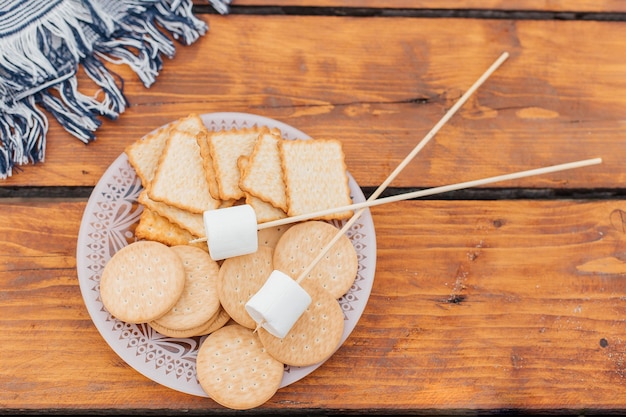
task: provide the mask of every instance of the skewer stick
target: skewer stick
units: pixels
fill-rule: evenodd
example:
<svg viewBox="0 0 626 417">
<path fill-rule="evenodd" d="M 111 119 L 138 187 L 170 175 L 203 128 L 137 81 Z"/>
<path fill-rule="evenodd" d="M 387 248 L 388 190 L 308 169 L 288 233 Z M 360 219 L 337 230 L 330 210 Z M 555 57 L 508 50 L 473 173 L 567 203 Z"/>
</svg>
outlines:
<svg viewBox="0 0 626 417">
<path fill-rule="evenodd" d="M 445 124 L 469 98 L 501 65 L 509 56 L 509 52 L 504 52 L 500 56 L 474 83 L 446 113 L 438 122 L 415 147 L 386 179 L 371 195 L 367 201 L 375 200 L 423 148 L 439 131 Z M 287 218 L 265 223 L 258 225 L 259 230 L 266 228 L 282 225 L 295 222 L 294 217 Z M 365 210 L 363 209 L 354 214 L 343 227 L 339 234 L 342 234 L 350 228 L 362 214 Z M 319 262 L 326 251 L 330 249 L 328 245 L 320 254 L 319 259 L 315 259 L 305 275 L 309 273 L 316 263 Z M 206 236 L 191 240 L 189 243 L 194 243 L 206 241 Z M 316 212 L 314 217 L 319 217 Z M 302 215 L 310 217 L 310 215 Z"/>
<path fill-rule="evenodd" d="M 504 52 L 479 78 L 448 111 L 418 144 L 405 158 L 388 177 L 368 199 L 376 199 L 408 164 L 436 134 L 469 98 L 509 56 L 508 52 Z"/>
<path fill-rule="evenodd" d="M 257 323 L 254 333 L 264 326 L 272 334 L 281 338 L 288 333 L 295 322 L 309 305 L 311 300 L 304 290 L 304 298 L 301 291 L 295 291 L 291 288 L 287 289 L 290 285 L 298 285 L 311 271 L 303 273 L 294 281 L 288 276 L 274 271 L 260 291 L 247 302 L 246 309 L 250 308 L 249 312 L 254 313 L 253 317 Z M 358 206 L 362 207 L 379 205 L 397 201 L 471 187 L 478 186 L 500 181 L 509 180 L 587 166 L 602 163 L 602 158 L 595 158 L 568 163 L 491 177 L 423 190 L 375 200 L 359 203 Z M 328 245 L 332 247 L 344 234 L 341 232 L 336 234 Z M 277 306 L 286 305 L 291 306 L 285 310 L 276 311 Z M 275 291 L 263 293 L 264 289 L 275 287 Z M 270 317 L 271 327 L 267 327 L 266 317 Z M 295 309 L 294 305 L 298 305 L 301 310 Z M 256 299 L 259 295 L 263 294 L 260 299 Z M 264 303 L 263 309 L 259 307 Z M 276 280 L 286 280 L 280 282 Z M 265 310 L 265 314 L 260 312 Z M 286 311 L 290 313 L 285 315 Z M 265 287 L 270 283 L 269 287 Z"/>
<path fill-rule="evenodd" d="M 475 180 L 443 186 L 435 187 L 423 190 L 401 194 L 394 196 L 355 204 L 343 207 L 341 211 L 347 209 L 351 209 L 371 207 L 394 202 L 438 194 L 456 190 L 480 186 L 497 182 L 522 178 L 532 176 L 539 175 L 588 166 L 602 163 L 602 158 L 594 158 L 584 160 L 556 165 L 501 175 Z M 329 248 L 336 243 L 344 232 L 345 226 L 327 245 Z M 300 275 L 296 281 L 299 282 L 312 271 L 312 267 L 309 268 Z M 322 256 L 327 249 L 322 251 Z M 313 267 L 317 262 L 312 262 Z"/>
<path fill-rule="evenodd" d="M 446 113 L 439 121 L 406 157 L 388 177 L 374 192 L 367 201 L 375 200 L 387 187 L 406 166 L 436 134 L 469 98 L 500 66 L 509 56 L 509 52 L 504 52 L 500 56 L 474 83 Z M 324 257 L 326 253 L 334 244 L 358 219 L 365 210 L 364 208 L 357 211 L 344 225 L 334 238 L 327 244 L 313 261 L 302 272 L 296 280 L 299 283 L 308 275 L 320 260 Z"/>
<path fill-rule="evenodd" d="M 481 186 L 497 182 L 516 179 L 582 167 L 599 164 L 603 161 L 600 157 L 578 161 L 523 171 L 453 184 L 426 189 L 373 200 L 370 199 L 366 201 L 349 205 L 319 211 L 263 223 L 258 226 L 259 229 L 272 227 L 321 217 L 343 211 L 362 209 L 399 201 L 423 197 L 468 188 Z"/>
<path fill-rule="evenodd" d="M 430 188 L 378 199 L 369 199 L 366 201 L 305 214 L 281 219 L 274 221 L 263 223 L 257 226 L 258 230 L 317 218 L 343 211 L 354 210 L 359 210 L 367 208 L 395 202 L 435 195 L 447 192 L 486 185 L 492 183 L 539 175 L 583 167 L 603 163 L 600 157 L 572 162 L 512 173 L 452 184 Z"/>
</svg>

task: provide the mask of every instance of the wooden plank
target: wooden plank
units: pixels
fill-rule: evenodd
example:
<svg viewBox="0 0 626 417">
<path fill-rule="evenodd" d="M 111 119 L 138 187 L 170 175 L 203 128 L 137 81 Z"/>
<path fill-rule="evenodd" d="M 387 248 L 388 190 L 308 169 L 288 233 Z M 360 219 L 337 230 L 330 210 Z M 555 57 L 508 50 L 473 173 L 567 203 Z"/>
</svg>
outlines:
<svg viewBox="0 0 626 417">
<path fill-rule="evenodd" d="M 598 156 L 605 158 L 603 166 L 514 182 L 513 186 L 548 188 L 620 188 L 626 181 L 622 138 L 626 133 L 622 110 L 626 104 L 626 64 L 622 39 L 626 38 L 626 26 L 618 23 L 572 21 L 528 21 L 451 19 L 367 18 L 300 16 L 205 15 L 212 30 L 194 45 L 178 48 L 176 58 L 165 61 L 165 69 L 151 89 L 146 89 L 126 67 L 116 68 L 125 79 L 130 108 L 116 121 L 105 121 L 94 142 L 86 146 L 62 130 L 55 121 L 51 122 L 45 163 L 37 166 L 27 165 L 0 186 L 94 186 L 110 163 L 131 143 L 153 129 L 192 112 L 238 111 L 258 114 L 284 121 L 312 136 L 337 138 L 343 143 L 349 169 L 361 186 L 377 186 L 492 62 L 504 51 L 510 51 L 511 57 L 444 128 L 393 184 L 397 186 L 434 186 Z"/>
<path fill-rule="evenodd" d="M 626 370 L 624 329 L 626 281 L 626 264 L 623 256 L 625 200 L 610 201 L 453 201 L 411 201 L 376 207 L 372 210 L 377 234 L 378 257 L 374 286 L 366 309 L 353 334 L 332 358 L 310 375 L 278 392 L 262 409 L 354 410 L 358 409 L 435 411 L 520 409 L 525 410 L 626 410 L 623 394 Z M 123 409 L 208 411 L 224 409 L 209 399 L 184 394 L 156 384 L 129 367 L 108 346 L 91 322 L 78 287 L 75 259 L 77 235 L 85 201 L 19 201 L 7 199 L 0 204 L 0 229 L 4 238 L 0 255 L 0 328 L 0 403 L 4 410 L 56 410 Z"/>
<path fill-rule="evenodd" d="M 626 11 L 626 4 L 619 0 L 604 0 L 596 1 L 590 0 L 558 1 L 540 2 L 533 0 L 314 0 L 236 0 L 231 4 L 236 7 L 245 6 L 270 6 L 327 7 L 373 8 L 390 9 L 434 9 L 438 10 L 455 9 L 465 10 L 470 9 L 486 10 L 533 11 L 569 12 L 573 11 L 582 12 L 598 12 L 605 13 Z M 201 0 L 194 0 L 194 3 L 200 5 L 207 3 Z"/>
</svg>

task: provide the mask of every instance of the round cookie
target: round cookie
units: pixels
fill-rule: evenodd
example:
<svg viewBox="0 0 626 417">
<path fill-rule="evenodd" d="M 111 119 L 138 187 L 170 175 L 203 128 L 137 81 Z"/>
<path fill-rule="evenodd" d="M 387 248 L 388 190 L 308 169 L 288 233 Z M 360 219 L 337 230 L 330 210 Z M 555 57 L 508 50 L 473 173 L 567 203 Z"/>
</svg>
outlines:
<svg viewBox="0 0 626 417">
<path fill-rule="evenodd" d="M 226 313 L 224 309 L 220 307 L 217 313 L 209 320 L 199 326 L 189 329 L 185 329 L 181 330 L 177 329 L 170 329 L 159 324 L 157 320 L 151 321 L 148 324 L 155 330 L 165 336 L 176 338 L 186 338 L 207 335 L 217 330 L 225 325 L 230 320 L 230 316 Z"/>
<path fill-rule="evenodd" d="M 323 221 L 307 221 L 292 226 L 282 236 L 277 243 L 274 252 L 273 260 L 274 268 L 296 279 L 311 263 L 328 243 L 335 237 L 339 230 L 331 224 Z M 358 260 L 355 248 L 349 238 L 344 233 L 316 265 L 304 280 L 314 280 L 331 293 L 337 299 L 344 295 L 350 288 L 354 282 L 358 268 Z"/>
<path fill-rule="evenodd" d="M 118 319 L 130 323 L 145 323 L 160 317 L 168 312 L 174 305 L 182 294 L 185 282 L 185 272 L 182 260 L 171 248 L 161 243 L 153 241 L 136 241 L 116 252 L 105 266 L 100 281 L 100 296 L 103 303 L 108 312 Z"/>
<path fill-rule="evenodd" d="M 229 314 L 221 306 L 219 311 L 209 327 L 207 328 L 205 333 L 202 333 L 202 335 L 209 334 L 219 329 L 228 323 L 231 318 Z"/>
<path fill-rule="evenodd" d="M 181 258 L 185 271 L 185 284 L 183 292 L 174 306 L 164 315 L 155 320 L 157 325 L 167 329 L 180 330 L 196 329 L 205 324 L 214 317 L 220 307 L 220 303 L 217 291 L 217 282 L 219 271 L 219 264 L 213 260 L 207 252 L 197 247 L 186 245 L 177 245 L 170 248 Z"/>
<path fill-rule="evenodd" d="M 273 270 L 272 261 L 273 249 L 260 245 L 257 251 L 250 254 L 229 258 L 224 260 L 220 268 L 218 282 L 218 292 L 220 301 L 223 307 L 233 320 L 245 327 L 252 329 L 256 328 L 256 323 L 250 316 L 245 309 L 245 305 L 250 298 L 261 288 Z"/>
<path fill-rule="evenodd" d="M 284 338 L 279 338 L 271 334 L 263 328 L 258 329 L 259 338 L 270 355 L 284 364 L 295 366 L 307 366 L 315 364 L 329 357 L 339 346 L 344 328 L 344 315 L 339 303 L 329 292 L 313 281 L 309 281 L 305 279 L 300 284 L 312 298 L 312 302 L 296 322 Z"/>
<path fill-rule="evenodd" d="M 212 323 L 213 322 L 206 322 L 199 326 L 193 328 L 187 329 L 174 329 L 168 328 L 159 324 L 158 321 L 155 320 L 148 323 L 153 329 L 164 336 L 175 338 L 186 338 L 204 335 L 209 333 L 208 330 Z"/>
<path fill-rule="evenodd" d="M 286 224 L 288 225 L 273 226 L 275 227 L 265 228 L 258 230 L 258 241 L 259 245 L 268 246 L 274 249 L 279 240 L 282 236 L 293 224 Z"/>
<path fill-rule="evenodd" d="M 284 372 L 284 365 L 275 359 L 266 352 L 258 337 L 252 330 L 237 324 L 225 326 L 209 335 L 199 348 L 196 361 L 196 373 L 202 389 L 216 402 L 226 407 L 239 410 L 250 409 L 261 405 L 271 398 L 279 388 Z"/>
</svg>

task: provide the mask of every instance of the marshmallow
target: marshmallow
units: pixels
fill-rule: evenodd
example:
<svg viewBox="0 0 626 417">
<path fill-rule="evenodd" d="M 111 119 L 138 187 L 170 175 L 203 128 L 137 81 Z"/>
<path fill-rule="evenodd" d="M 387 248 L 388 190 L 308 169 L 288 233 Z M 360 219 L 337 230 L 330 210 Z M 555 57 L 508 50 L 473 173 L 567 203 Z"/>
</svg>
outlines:
<svg viewBox="0 0 626 417">
<path fill-rule="evenodd" d="M 275 269 L 269 277 L 261 289 L 246 303 L 245 308 L 248 313 L 260 327 L 262 327 L 275 337 L 284 338 L 291 329 L 295 323 L 309 306 L 312 300 L 309 294 L 293 279 L 289 276 Z"/>
<path fill-rule="evenodd" d="M 203 218 L 209 253 L 213 260 L 220 260 L 232 257 L 256 252 L 258 248 L 258 230 L 256 216 L 254 209 L 249 205 L 238 205 L 226 208 L 213 210 L 208 210 L 203 213 Z"/>
</svg>

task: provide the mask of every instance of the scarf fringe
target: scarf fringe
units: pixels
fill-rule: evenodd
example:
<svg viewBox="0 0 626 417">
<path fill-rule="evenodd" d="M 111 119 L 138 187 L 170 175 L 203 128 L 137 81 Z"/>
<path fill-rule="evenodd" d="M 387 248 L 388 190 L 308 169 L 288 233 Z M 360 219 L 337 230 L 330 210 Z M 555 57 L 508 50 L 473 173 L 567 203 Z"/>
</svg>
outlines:
<svg viewBox="0 0 626 417">
<path fill-rule="evenodd" d="M 120 0 L 107 2 L 100 0 L 47 0 L 50 10 L 42 11 L 37 18 L 17 29 L 0 15 L 0 179 L 10 178 L 16 165 L 33 164 L 44 161 L 48 120 L 40 108 L 54 117 L 62 127 L 84 143 L 88 143 L 96 139 L 95 132 L 102 123 L 100 115 L 115 121 L 128 105 L 123 92 L 123 79 L 105 67 L 105 62 L 128 65 L 137 75 L 147 89 L 154 83 L 163 66 L 163 57 L 173 58 L 176 47 L 167 35 L 183 45 L 190 45 L 207 32 L 207 24 L 193 15 L 191 0 Z M 99 90 L 92 98 L 79 92 L 76 74 L 80 64 Z M 230 0 L 208 0 L 219 13 L 227 15 Z M 20 0 L 9 0 L 4 8 L 19 7 Z M 30 5 L 43 3 L 31 0 Z"/>
<path fill-rule="evenodd" d="M 209 2 L 215 10 L 219 13 L 223 15 L 225 15 L 229 13 L 229 5 L 231 4 L 231 0 L 209 0 Z"/>
<path fill-rule="evenodd" d="M 48 128 L 48 121 L 46 117 L 36 106 L 34 97 L 28 97 L 11 108 L 11 112 L 0 111 L 0 136 L 1 140 L 0 147 L 0 179 L 5 179 L 12 175 L 14 165 L 21 165 L 32 163 L 43 162 L 45 157 L 45 134 Z"/>
</svg>

